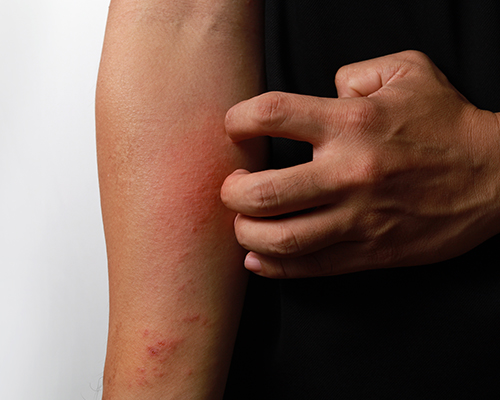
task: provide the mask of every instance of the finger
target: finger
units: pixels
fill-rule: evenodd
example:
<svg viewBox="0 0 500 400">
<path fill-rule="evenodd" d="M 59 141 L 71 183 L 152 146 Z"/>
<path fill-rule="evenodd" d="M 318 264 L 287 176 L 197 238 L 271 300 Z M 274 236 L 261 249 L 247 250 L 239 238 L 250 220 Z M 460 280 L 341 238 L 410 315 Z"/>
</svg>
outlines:
<svg viewBox="0 0 500 400">
<path fill-rule="evenodd" d="M 250 271 L 264 277 L 275 279 L 291 279 L 332 276 L 372 269 L 368 259 L 364 254 L 363 249 L 363 245 L 357 242 L 342 242 L 326 248 L 314 253 L 295 258 L 275 258 L 252 252 L 248 253 L 245 260 L 245 267 Z"/>
<path fill-rule="evenodd" d="M 269 170 L 253 173 L 243 170 L 238 170 L 227 177 L 221 188 L 221 198 L 223 202 L 229 209 L 248 216 L 259 217 L 275 216 L 319 206 L 329 203 L 335 203 L 342 198 L 344 190 L 343 178 L 338 173 L 346 168 L 337 167 L 334 159 L 323 158 L 304 164 L 279 170 Z"/>
<path fill-rule="evenodd" d="M 236 142 L 264 135 L 287 138 L 311 143 L 314 148 L 314 160 L 326 149 L 337 145 L 335 139 L 341 137 L 353 139 L 354 135 L 372 127 L 378 127 L 378 120 L 380 116 L 380 105 L 376 102 L 366 98 L 348 99 L 341 99 L 323 98 L 276 92 L 271 92 L 251 99 L 238 104 L 228 111 L 226 118 L 226 131 L 232 140 Z"/>
<path fill-rule="evenodd" d="M 406 77 L 410 74 L 415 73 L 420 77 L 423 71 L 431 72 L 445 79 L 444 75 L 440 72 L 427 55 L 418 51 L 410 50 L 348 65 L 340 68 L 335 77 L 335 82 L 339 98 L 356 97 L 363 97 L 372 95 L 382 88 L 395 82 L 401 77 Z"/>
<path fill-rule="evenodd" d="M 340 68 L 335 77 L 335 82 L 339 98 L 354 97 L 364 97 L 374 93 L 380 89 L 396 76 L 406 62 L 410 53 L 419 53 L 417 52 L 403 52 L 347 65 Z"/>
<path fill-rule="evenodd" d="M 329 103 L 332 99 L 279 92 L 270 92 L 239 103 L 231 108 L 226 115 L 225 124 L 226 132 L 231 139 L 236 142 L 259 136 L 283 137 L 295 140 L 308 142 L 316 146 L 322 144 L 324 133 L 324 121 L 328 118 Z"/>
<path fill-rule="evenodd" d="M 238 242 L 247 250 L 272 257 L 285 258 L 296 257 L 315 252 L 339 242 L 357 239 L 351 210 L 343 207 L 329 207 L 318 208 L 309 212 L 282 219 L 266 219 L 247 217 L 239 213 L 235 220 L 235 231 Z"/>
</svg>

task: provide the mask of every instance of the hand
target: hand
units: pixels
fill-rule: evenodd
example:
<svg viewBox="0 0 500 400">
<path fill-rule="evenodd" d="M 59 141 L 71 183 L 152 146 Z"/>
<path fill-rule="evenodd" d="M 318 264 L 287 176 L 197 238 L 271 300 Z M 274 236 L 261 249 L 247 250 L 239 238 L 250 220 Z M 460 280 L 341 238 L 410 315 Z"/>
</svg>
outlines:
<svg viewBox="0 0 500 400">
<path fill-rule="evenodd" d="M 235 231 L 239 243 L 250 252 L 244 262 L 247 268 L 263 276 L 274 278 L 290 278 L 333 275 L 369 269 L 427 264 L 448 259 L 466 252 L 500 231 L 500 118 L 494 113 L 477 109 L 452 87 L 446 78 L 426 56 L 418 52 L 408 51 L 343 67 L 335 76 L 339 99 L 322 98 L 282 93 L 268 93 L 240 103 L 233 107 L 226 116 L 226 132 L 234 142 L 265 135 L 310 142 L 313 146 L 313 161 L 286 169 L 251 173 L 238 169 L 225 180 L 220 196 L 227 207 L 237 212 Z M 281 215 L 302 210 L 309 210 L 292 216 Z"/>
</svg>

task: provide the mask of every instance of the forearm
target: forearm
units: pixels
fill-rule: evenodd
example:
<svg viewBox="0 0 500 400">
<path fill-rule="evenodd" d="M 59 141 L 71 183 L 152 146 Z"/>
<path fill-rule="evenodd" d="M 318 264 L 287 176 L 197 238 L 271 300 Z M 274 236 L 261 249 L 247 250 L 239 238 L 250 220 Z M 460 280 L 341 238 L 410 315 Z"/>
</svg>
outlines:
<svg viewBox="0 0 500 400">
<path fill-rule="evenodd" d="M 105 374 L 105 399 L 196 399 L 221 397 L 239 317 L 246 280 L 241 264 L 243 255 L 234 238 L 232 220 L 234 215 L 225 209 L 219 199 L 220 186 L 227 175 L 237 167 L 260 168 L 265 151 L 263 142 L 251 143 L 245 147 L 233 145 L 226 137 L 223 126 L 225 111 L 235 103 L 258 93 L 261 88 L 260 6 L 246 1 L 209 1 L 116 1 L 111 5 L 99 78 L 97 98 L 98 155 L 104 220 L 109 262 L 110 296 L 110 326 Z"/>
</svg>

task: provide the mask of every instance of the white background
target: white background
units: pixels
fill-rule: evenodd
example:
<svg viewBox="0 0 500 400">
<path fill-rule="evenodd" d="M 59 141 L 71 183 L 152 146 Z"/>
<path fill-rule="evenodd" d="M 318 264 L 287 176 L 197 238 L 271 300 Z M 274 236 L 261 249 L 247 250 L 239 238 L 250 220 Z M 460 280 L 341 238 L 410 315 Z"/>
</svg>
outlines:
<svg viewBox="0 0 500 400">
<path fill-rule="evenodd" d="M 109 0 L 0 0 L 0 400 L 99 400 L 106 341 L 108 302 L 104 240 L 100 216 L 94 133 L 94 100 L 95 84 Z"/>
</svg>

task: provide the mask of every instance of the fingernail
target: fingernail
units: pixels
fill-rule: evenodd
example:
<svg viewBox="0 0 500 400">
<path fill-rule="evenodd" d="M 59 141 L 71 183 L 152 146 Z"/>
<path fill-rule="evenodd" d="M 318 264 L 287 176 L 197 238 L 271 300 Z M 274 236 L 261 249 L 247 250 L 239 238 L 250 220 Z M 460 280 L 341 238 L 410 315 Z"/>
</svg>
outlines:
<svg viewBox="0 0 500 400">
<path fill-rule="evenodd" d="M 233 226 L 236 227 L 237 222 L 240 217 L 240 215 L 238 212 L 235 217 L 233 222 Z"/>
<path fill-rule="evenodd" d="M 262 268 L 261 262 L 255 257 L 253 253 L 248 253 L 246 257 L 245 262 L 244 264 L 246 269 L 252 272 L 257 273 L 261 272 Z"/>
</svg>

